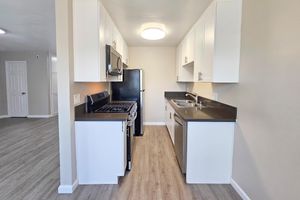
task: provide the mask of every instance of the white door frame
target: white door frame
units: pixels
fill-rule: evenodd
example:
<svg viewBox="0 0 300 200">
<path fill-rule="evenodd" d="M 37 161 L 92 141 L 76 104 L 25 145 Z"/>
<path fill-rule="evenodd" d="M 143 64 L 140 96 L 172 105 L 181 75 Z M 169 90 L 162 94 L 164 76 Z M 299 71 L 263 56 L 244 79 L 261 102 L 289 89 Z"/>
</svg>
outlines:
<svg viewBox="0 0 300 200">
<path fill-rule="evenodd" d="M 27 93 L 26 98 L 27 96 L 26 100 L 26 104 L 25 102 L 26 108 L 26 116 L 23 117 L 27 117 L 29 115 L 28 102 L 28 88 L 27 71 L 27 61 L 5 61 L 5 65 L 6 81 L 6 89 L 7 95 L 6 93 L 7 99 L 7 108 L 8 116 L 11 117 L 12 117 L 11 112 L 10 96 L 9 93 L 10 91 L 8 85 L 8 76 L 9 78 L 8 69 L 8 63 L 12 62 L 16 62 L 25 63 L 25 68 L 26 74 L 25 78 L 26 82 L 26 89 Z"/>
</svg>

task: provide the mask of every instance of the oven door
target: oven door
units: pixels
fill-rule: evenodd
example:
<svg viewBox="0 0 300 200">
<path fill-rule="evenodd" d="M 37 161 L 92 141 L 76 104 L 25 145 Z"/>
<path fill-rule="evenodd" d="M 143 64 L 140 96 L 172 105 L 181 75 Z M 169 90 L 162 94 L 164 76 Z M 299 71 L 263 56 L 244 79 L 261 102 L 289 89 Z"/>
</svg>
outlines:
<svg viewBox="0 0 300 200">
<path fill-rule="evenodd" d="M 130 122 L 127 125 L 127 170 L 130 171 L 132 167 L 133 148 L 134 140 L 134 135 L 133 137 L 135 130 L 134 120 Z"/>
</svg>

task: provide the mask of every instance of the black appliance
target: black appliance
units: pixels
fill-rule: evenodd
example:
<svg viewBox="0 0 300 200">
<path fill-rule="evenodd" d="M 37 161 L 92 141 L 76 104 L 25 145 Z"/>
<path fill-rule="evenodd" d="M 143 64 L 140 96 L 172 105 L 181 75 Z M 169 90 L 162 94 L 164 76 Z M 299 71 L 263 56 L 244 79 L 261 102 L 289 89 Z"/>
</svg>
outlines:
<svg viewBox="0 0 300 200">
<path fill-rule="evenodd" d="M 133 137 L 135 130 L 135 123 L 134 123 L 137 117 L 137 105 L 135 102 L 131 101 L 127 101 L 109 102 L 110 95 L 109 97 L 108 91 L 95 94 L 87 96 L 87 102 L 86 106 L 87 112 L 92 113 L 124 113 L 128 114 L 127 121 L 126 135 L 127 139 L 127 170 L 131 170 L 132 164 L 132 157 L 133 141 L 134 143 Z"/>
<path fill-rule="evenodd" d="M 135 121 L 135 136 L 142 136 L 144 131 L 143 128 L 143 96 L 145 89 L 144 91 L 143 84 L 143 71 L 140 69 L 124 69 L 123 72 L 123 82 L 112 82 L 111 85 L 111 99 L 114 101 L 136 101 L 137 103 L 137 117 Z"/>
<path fill-rule="evenodd" d="M 122 75 L 123 69 L 122 57 L 112 46 L 108 45 L 106 45 L 106 67 L 107 75 L 113 76 L 117 76 Z"/>
</svg>

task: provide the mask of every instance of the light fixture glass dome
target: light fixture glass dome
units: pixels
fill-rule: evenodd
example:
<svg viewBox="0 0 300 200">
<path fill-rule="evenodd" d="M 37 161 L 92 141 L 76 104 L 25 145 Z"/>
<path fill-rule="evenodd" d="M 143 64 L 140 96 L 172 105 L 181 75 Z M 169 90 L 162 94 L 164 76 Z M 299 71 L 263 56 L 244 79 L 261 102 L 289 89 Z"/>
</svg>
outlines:
<svg viewBox="0 0 300 200">
<path fill-rule="evenodd" d="M 6 34 L 6 31 L 0 28 L 0 34 Z"/>
<path fill-rule="evenodd" d="M 143 38 L 147 40 L 159 40 L 165 37 L 166 36 L 166 32 L 161 28 L 157 27 L 148 27 L 144 29 L 143 29 L 141 34 L 142 38 Z"/>
</svg>

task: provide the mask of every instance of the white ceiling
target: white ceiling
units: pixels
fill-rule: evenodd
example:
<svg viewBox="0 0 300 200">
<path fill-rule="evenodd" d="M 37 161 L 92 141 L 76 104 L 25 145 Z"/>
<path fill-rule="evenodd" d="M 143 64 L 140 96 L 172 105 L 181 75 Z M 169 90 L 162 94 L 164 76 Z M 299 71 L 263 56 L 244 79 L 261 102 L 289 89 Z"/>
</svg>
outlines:
<svg viewBox="0 0 300 200">
<path fill-rule="evenodd" d="M 110 14 L 127 42 L 129 46 L 176 46 L 186 33 L 199 17 L 203 11 L 209 4 L 213 0 L 102 0 L 103 4 Z M 55 11 L 54 0 L 0 0 L 0 28 L 4 28 L 8 33 L 5 35 L 0 35 L 0 51 L 37 51 L 39 50 L 55 52 Z M 142 39 L 138 33 L 143 23 L 156 22 L 162 23 L 166 26 L 167 32 L 166 38 L 158 41 L 149 41 Z"/>
<path fill-rule="evenodd" d="M 197 20 L 212 0 L 102 0 L 104 6 L 108 11 L 127 42 L 129 46 L 172 46 L 177 45 L 187 32 Z M 165 24 L 167 31 L 167 35 L 163 40 L 155 41 L 147 41 L 141 38 L 138 33 L 142 24 L 150 22 L 157 22 Z"/>
<path fill-rule="evenodd" d="M 55 11 L 54 0 L 0 0 L 0 28 L 6 29 L 8 33 L 5 35 L 0 35 L 0 51 L 24 51 L 31 50 L 35 51 L 39 50 L 48 51 L 55 51 Z"/>
</svg>

